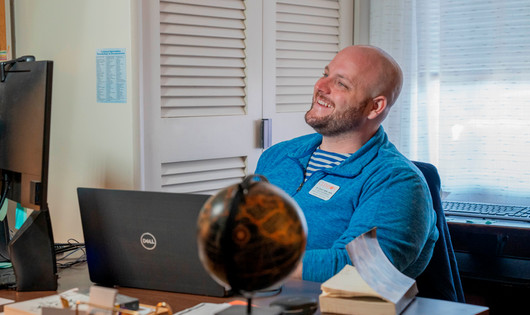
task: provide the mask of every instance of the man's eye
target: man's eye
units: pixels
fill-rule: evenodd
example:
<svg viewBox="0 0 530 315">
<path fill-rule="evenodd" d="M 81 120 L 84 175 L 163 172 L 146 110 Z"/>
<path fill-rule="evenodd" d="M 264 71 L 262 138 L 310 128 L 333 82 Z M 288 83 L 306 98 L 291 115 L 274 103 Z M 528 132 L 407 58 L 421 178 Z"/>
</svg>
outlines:
<svg viewBox="0 0 530 315">
<path fill-rule="evenodd" d="M 323 78 L 324 77 L 327 77 L 328 75 L 328 74 L 324 72 L 325 73 L 322 73 Z"/>
</svg>

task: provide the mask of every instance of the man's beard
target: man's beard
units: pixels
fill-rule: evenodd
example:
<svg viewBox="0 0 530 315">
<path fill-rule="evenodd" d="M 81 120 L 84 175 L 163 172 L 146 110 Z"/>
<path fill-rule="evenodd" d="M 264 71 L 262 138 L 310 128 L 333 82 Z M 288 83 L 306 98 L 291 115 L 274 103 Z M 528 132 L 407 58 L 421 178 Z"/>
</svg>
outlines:
<svg viewBox="0 0 530 315">
<path fill-rule="evenodd" d="M 336 112 L 324 117 L 313 117 L 311 113 L 312 107 L 305 115 L 305 122 L 317 132 L 324 136 L 335 136 L 357 130 L 361 124 L 364 117 L 362 114 L 369 102 L 368 100 L 356 106 L 350 106 L 343 112 L 338 113 Z"/>
</svg>

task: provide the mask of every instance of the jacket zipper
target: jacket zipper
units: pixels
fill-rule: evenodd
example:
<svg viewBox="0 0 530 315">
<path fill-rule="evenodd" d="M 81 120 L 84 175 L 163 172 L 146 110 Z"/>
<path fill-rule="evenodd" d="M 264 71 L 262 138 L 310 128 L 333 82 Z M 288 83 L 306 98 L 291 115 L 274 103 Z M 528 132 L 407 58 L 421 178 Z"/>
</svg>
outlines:
<svg viewBox="0 0 530 315">
<path fill-rule="evenodd" d="M 302 188 L 305 182 L 305 177 L 304 180 L 302 182 L 296 190 L 295 194 L 299 192 Z"/>
</svg>

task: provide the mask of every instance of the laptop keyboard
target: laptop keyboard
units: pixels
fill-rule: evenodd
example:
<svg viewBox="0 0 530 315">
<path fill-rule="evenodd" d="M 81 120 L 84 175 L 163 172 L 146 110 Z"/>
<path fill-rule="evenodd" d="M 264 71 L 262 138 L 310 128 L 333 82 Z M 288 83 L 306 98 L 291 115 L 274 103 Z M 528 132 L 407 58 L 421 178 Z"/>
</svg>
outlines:
<svg viewBox="0 0 530 315">
<path fill-rule="evenodd" d="M 520 206 L 512 206 L 489 204 L 482 203 L 460 202 L 443 201 L 442 206 L 446 215 L 450 215 L 470 217 L 475 217 L 487 219 L 510 220 L 523 221 L 530 222 L 530 207 Z"/>
</svg>

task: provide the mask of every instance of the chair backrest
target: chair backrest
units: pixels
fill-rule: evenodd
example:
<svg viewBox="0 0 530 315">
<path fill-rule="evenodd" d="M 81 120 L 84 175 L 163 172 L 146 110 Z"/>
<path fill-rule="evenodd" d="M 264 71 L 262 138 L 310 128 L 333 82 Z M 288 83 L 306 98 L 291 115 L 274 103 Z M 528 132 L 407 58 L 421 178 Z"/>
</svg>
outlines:
<svg viewBox="0 0 530 315">
<path fill-rule="evenodd" d="M 416 280 L 419 292 L 417 296 L 440 299 L 458 302 L 465 302 L 465 300 L 456 260 L 445 216 L 442 205 L 440 193 L 441 181 L 437 170 L 435 166 L 431 164 L 423 162 L 413 161 L 423 174 L 428 184 L 433 200 L 433 207 L 437 215 L 437 227 L 439 231 L 439 237 L 435 245 L 432 258 L 425 270 Z"/>
</svg>

